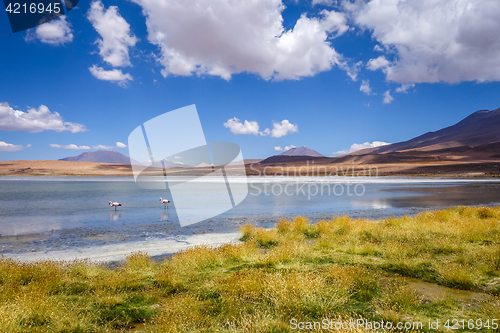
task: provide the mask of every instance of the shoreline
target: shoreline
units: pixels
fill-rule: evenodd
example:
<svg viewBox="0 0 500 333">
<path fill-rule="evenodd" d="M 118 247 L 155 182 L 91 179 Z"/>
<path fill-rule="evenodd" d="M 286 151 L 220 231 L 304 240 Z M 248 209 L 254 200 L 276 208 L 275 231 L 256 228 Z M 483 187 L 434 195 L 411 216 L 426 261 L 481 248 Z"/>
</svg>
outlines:
<svg viewBox="0 0 500 333">
<path fill-rule="evenodd" d="M 437 179 L 441 178 L 446 179 L 459 179 L 463 180 L 486 179 L 497 181 L 500 181 L 500 174 L 468 173 L 470 174 L 447 174 L 425 173 L 421 174 L 391 173 L 389 174 L 383 174 L 371 177 L 372 176 L 346 174 L 333 176 L 327 175 L 323 175 L 311 174 L 295 176 L 289 175 L 285 176 L 272 174 L 266 175 L 247 174 L 246 177 L 249 178 L 281 177 L 286 178 L 310 178 L 314 177 L 323 178 L 331 178 L 335 177 L 340 178 L 382 178 L 386 179 L 395 178 L 407 178 L 411 179 L 426 178 Z M 47 177 L 51 178 L 60 177 L 80 177 L 84 178 L 89 177 L 98 177 L 96 178 L 112 177 L 129 178 L 133 179 L 134 175 L 110 174 L 0 174 L 0 177 L 9 177 L 7 178 L 16 177 L 24 178 L 39 177 Z M 192 177 L 195 176 L 204 176 L 207 174 L 187 174 L 182 176 Z M 150 177 L 156 177 L 155 175 Z"/>
<path fill-rule="evenodd" d="M 367 211 L 348 211 L 325 213 L 295 214 L 263 215 L 257 216 L 218 218 L 211 219 L 185 227 L 170 223 L 112 227 L 84 227 L 73 229 L 63 229 L 37 233 L 16 235 L 0 236 L 0 257 L 9 258 L 26 262 L 30 262 L 49 258 L 53 260 L 71 260 L 88 258 L 102 262 L 123 260 L 129 253 L 141 251 L 146 252 L 151 256 L 162 257 L 176 253 L 184 249 L 201 245 L 219 245 L 237 241 L 241 235 L 238 230 L 244 225 L 248 224 L 267 229 L 273 228 L 282 219 L 292 219 L 300 215 L 307 218 L 312 223 L 330 219 L 336 216 L 350 216 L 354 219 L 362 219 L 379 220 L 393 216 L 414 215 L 428 209 L 415 207 L 398 213 L 391 209 L 384 208 Z"/>
<path fill-rule="evenodd" d="M 410 320 L 419 324 L 451 318 L 466 318 L 500 318 L 500 261 L 499 236 L 500 206 L 475 208 L 461 207 L 425 212 L 414 217 L 392 218 L 376 221 L 339 217 L 313 224 L 301 217 L 281 221 L 272 229 L 259 228 L 247 223 L 241 230 L 240 242 L 217 239 L 172 255 L 154 256 L 155 253 L 133 252 L 134 248 L 126 244 L 115 250 L 124 260 L 110 261 L 96 250 L 94 260 L 40 260 L 27 263 L 0 257 L 4 295 L 0 325 L 5 331 L 20 332 L 35 328 L 49 331 L 73 330 L 122 332 L 126 330 L 177 332 L 206 330 L 216 331 L 229 321 L 239 320 L 241 327 L 248 327 L 248 314 L 262 314 L 268 317 L 251 317 L 262 321 L 259 327 L 268 328 L 270 310 L 277 327 L 285 327 L 291 318 L 300 318 L 306 313 L 305 322 L 315 322 L 319 308 L 326 315 L 335 313 L 346 321 L 356 312 L 355 319 L 396 323 Z M 234 308 L 245 309 L 244 313 L 233 313 Z M 164 244 L 151 244 L 150 249 Z M 35 318 L 27 322 L 22 318 Z"/>
<path fill-rule="evenodd" d="M 17 261 L 26 262 L 32 262 L 48 260 L 59 261 L 89 260 L 95 262 L 105 263 L 125 260 L 128 255 L 139 252 L 146 253 L 151 257 L 165 257 L 174 254 L 191 247 L 198 246 L 217 246 L 229 243 L 239 243 L 240 233 L 217 233 L 219 234 L 203 235 L 195 235 L 180 237 L 174 237 L 170 239 L 153 238 L 142 241 L 127 242 L 95 246 L 69 250 L 63 250 L 44 252 L 28 252 L 5 255 L 0 253 L 0 258 L 9 258 Z"/>
<path fill-rule="evenodd" d="M 337 176 L 356 176 L 376 173 L 376 177 L 441 177 L 464 178 L 500 178 L 500 159 L 480 159 L 474 160 L 452 161 L 448 160 L 432 161 L 426 160 L 409 162 L 369 163 L 365 164 L 358 162 L 321 163 L 309 164 L 308 160 L 304 161 L 267 163 L 250 163 L 245 165 L 245 170 L 241 171 L 249 177 L 256 176 L 273 176 L 285 173 L 299 174 L 328 177 L 333 173 Z M 18 161 L 0 161 L 0 176 L 78 176 L 83 177 L 96 176 L 133 176 L 133 171 L 130 164 L 61 161 L 57 160 L 20 160 Z M 208 168 L 198 168 L 192 169 L 172 168 L 167 170 L 167 175 L 197 177 L 207 175 L 213 171 Z M 163 176 L 163 169 L 152 169 L 142 175 L 157 176 Z"/>
<path fill-rule="evenodd" d="M 429 207 L 410 207 L 397 212 L 393 209 L 382 208 L 363 211 L 349 211 L 325 213 L 295 214 L 285 214 L 261 216 L 225 218 L 207 220 L 187 227 L 159 225 L 145 225 L 121 227 L 118 231 L 109 227 L 101 227 L 69 229 L 63 229 L 50 232 L 5 236 L 0 236 L 0 258 L 8 258 L 22 262 L 34 262 L 42 260 L 69 261 L 86 259 L 91 261 L 103 263 L 123 261 L 127 255 L 137 252 L 147 253 L 148 256 L 161 259 L 189 248 L 205 245 L 214 247 L 231 243 L 238 244 L 241 236 L 240 230 L 242 226 L 250 224 L 259 228 L 270 229 L 275 228 L 278 222 L 283 219 L 292 220 L 299 216 L 306 217 L 311 224 L 341 216 L 348 216 L 354 220 L 367 220 L 377 222 L 389 218 L 399 218 L 405 216 L 414 216 L 425 211 L 435 211 L 461 205 L 453 206 Z M 484 205 L 468 205 L 468 207 L 496 207 L 500 203 L 493 203 Z"/>
</svg>

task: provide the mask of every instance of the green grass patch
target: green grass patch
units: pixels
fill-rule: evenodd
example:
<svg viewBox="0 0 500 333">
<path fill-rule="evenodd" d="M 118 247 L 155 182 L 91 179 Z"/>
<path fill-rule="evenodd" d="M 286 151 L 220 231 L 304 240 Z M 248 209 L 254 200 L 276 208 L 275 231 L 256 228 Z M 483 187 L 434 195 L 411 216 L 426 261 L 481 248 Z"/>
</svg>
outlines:
<svg viewBox="0 0 500 333">
<path fill-rule="evenodd" d="M 144 253 L 134 253 L 115 269 L 88 261 L 22 263 L 4 258 L 0 259 L 0 332 L 225 332 L 292 332 L 290 321 L 316 322 L 324 320 L 353 319 L 427 322 L 436 319 L 500 318 L 500 208 L 481 208 L 459 207 L 440 211 L 422 213 L 413 217 L 389 218 L 383 221 L 355 220 L 344 216 L 312 224 L 304 217 L 279 221 L 275 228 L 266 230 L 249 224 L 241 228 L 241 243 L 212 247 L 197 246 L 178 253 L 161 262 L 155 262 Z M 430 295 L 411 286 L 426 284 L 441 292 Z"/>
</svg>

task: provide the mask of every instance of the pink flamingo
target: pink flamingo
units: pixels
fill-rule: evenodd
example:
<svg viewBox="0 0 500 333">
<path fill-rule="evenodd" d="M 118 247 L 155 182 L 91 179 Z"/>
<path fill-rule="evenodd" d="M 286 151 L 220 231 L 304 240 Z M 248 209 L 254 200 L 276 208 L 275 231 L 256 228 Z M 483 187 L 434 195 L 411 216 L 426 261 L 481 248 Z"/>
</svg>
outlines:
<svg viewBox="0 0 500 333">
<path fill-rule="evenodd" d="M 164 203 L 164 209 L 166 204 L 167 209 L 168 207 L 168 203 L 170 203 L 170 202 L 169 200 L 160 198 L 159 200 L 163 205 Z"/>
<path fill-rule="evenodd" d="M 116 211 L 118 206 L 122 206 L 120 203 L 116 202 L 109 201 L 109 204 L 110 206 L 115 208 L 115 212 Z"/>
</svg>

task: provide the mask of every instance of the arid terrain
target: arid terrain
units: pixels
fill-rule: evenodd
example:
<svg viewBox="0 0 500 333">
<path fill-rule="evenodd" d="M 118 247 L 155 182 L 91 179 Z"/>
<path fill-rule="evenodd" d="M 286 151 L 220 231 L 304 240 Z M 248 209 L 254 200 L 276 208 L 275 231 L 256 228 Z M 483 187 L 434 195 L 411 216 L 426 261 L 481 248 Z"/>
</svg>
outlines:
<svg viewBox="0 0 500 333">
<path fill-rule="evenodd" d="M 0 175 L 14 175 L 37 176 L 106 176 L 110 175 L 121 176 L 131 176 L 132 173 L 131 165 L 104 163 L 82 162 L 59 161 L 49 160 L 38 160 L 32 161 L 22 160 L 20 161 L 8 161 L 0 162 Z"/>
<path fill-rule="evenodd" d="M 260 163 L 246 164 L 246 173 L 250 176 L 269 176 L 273 175 L 280 176 L 387 176 L 435 176 L 458 177 L 500 177 L 500 159 L 490 159 L 473 161 L 467 160 L 436 160 L 408 161 L 388 163 L 359 163 L 347 161 L 336 164 L 333 158 L 318 158 L 308 157 L 307 159 L 273 162 L 264 161 Z M 103 163 L 38 160 L 36 161 L 10 161 L 0 162 L 0 175 L 19 176 L 133 176 L 131 165 Z M 167 170 L 167 174 L 186 175 L 203 175 L 211 172 L 211 168 L 193 168 L 189 169 L 178 168 Z M 152 175 L 163 175 L 163 169 L 148 169 L 145 174 Z"/>
</svg>

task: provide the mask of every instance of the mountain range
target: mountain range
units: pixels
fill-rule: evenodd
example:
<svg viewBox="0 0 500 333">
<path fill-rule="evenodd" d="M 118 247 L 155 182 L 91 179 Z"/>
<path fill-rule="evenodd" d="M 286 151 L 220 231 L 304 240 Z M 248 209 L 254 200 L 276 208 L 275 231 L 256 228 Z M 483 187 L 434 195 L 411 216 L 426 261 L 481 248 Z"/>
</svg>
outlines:
<svg viewBox="0 0 500 333">
<path fill-rule="evenodd" d="M 497 161 L 500 157 L 500 109 L 490 111 L 485 109 L 475 112 L 452 126 L 418 136 L 409 140 L 379 147 L 360 150 L 342 156 L 331 158 L 316 155 L 308 152 L 313 151 L 305 147 L 293 148 L 306 153 L 297 154 L 293 151 L 269 157 L 258 164 L 263 165 L 296 165 L 306 160 L 313 161 L 317 164 L 333 164 L 338 163 L 367 164 L 402 163 L 418 163 L 438 161 L 459 162 L 469 162 L 473 163 Z"/>
<path fill-rule="evenodd" d="M 415 150 L 422 151 L 434 151 L 448 148 L 461 147 L 475 148 L 479 146 L 496 142 L 500 142 L 500 108 L 492 111 L 486 110 L 481 110 L 473 113 L 459 122 L 453 125 L 434 132 L 429 132 L 409 140 L 384 146 L 360 150 L 352 153 L 349 155 L 377 154 L 381 154 L 391 152 Z"/>
<path fill-rule="evenodd" d="M 406 162 L 413 163 L 425 161 L 463 161 L 475 162 L 495 160 L 500 159 L 500 109 L 490 111 L 485 109 L 475 112 L 452 126 L 418 136 L 409 140 L 379 147 L 360 150 L 349 154 L 333 158 L 325 157 L 316 151 L 305 146 L 290 149 L 278 155 L 269 157 L 261 161 L 257 160 L 251 162 L 263 165 L 282 163 L 296 163 L 307 160 L 314 160 L 318 163 L 344 163 L 367 164 L 394 163 Z M 116 151 L 104 150 L 86 152 L 74 157 L 68 157 L 61 160 L 65 161 L 107 163 L 130 165 L 131 164 L 144 165 L 144 163 L 136 161 Z M 193 167 L 182 163 L 163 160 L 163 163 L 167 169 L 176 168 L 191 168 Z M 162 168 L 162 161 L 156 161 L 152 166 Z M 244 162 L 249 164 L 249 159 Z"/>
</svg>

